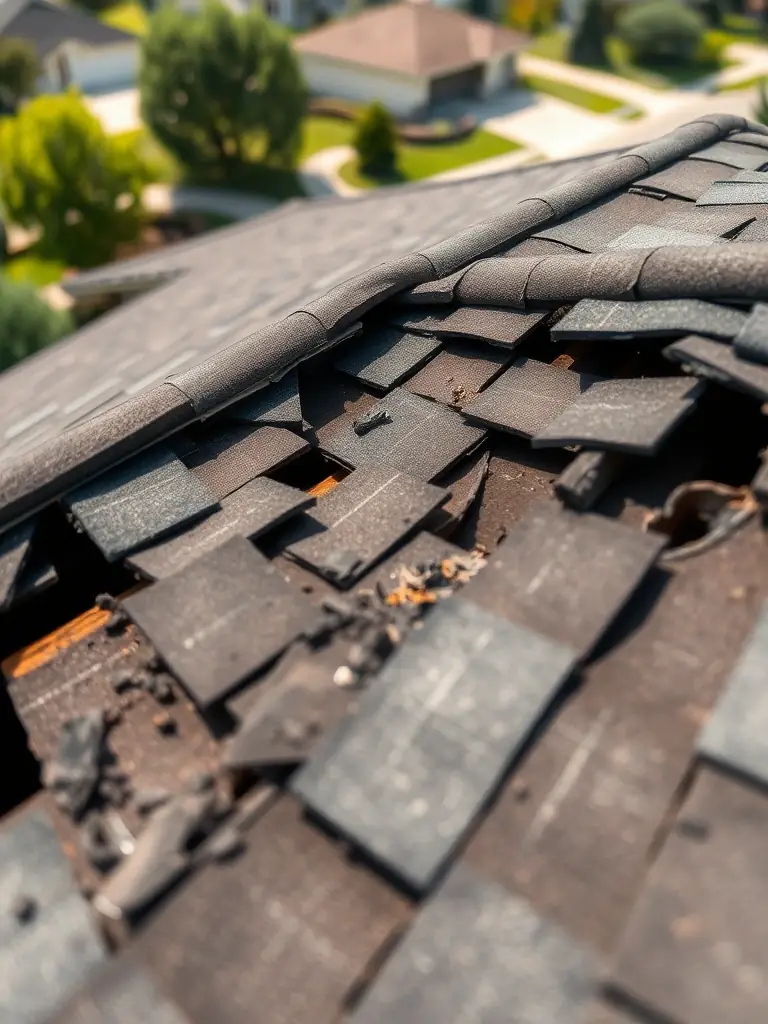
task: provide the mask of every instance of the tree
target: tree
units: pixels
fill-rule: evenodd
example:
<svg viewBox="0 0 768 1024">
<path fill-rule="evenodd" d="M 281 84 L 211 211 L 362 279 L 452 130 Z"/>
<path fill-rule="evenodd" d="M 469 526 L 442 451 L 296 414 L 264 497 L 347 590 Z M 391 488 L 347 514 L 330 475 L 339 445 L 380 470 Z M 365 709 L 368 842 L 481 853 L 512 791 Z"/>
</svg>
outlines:
<svg viewBox="0 0 768 1024">
<path fill-rule="evenodd" d="M 33 93 L 40 70 L 38 59 L 35 50 L 27 41 L 11 37 L 1 37 L 0 42 L 0 113 L 15 113 L 20 101 Z"/>
<path fill-rule="evenodd" d="M 653 0 L 630 8 L 617 19 L 617 32 L 629 48 L 632 57 L 637 63 L 662 64 L 690 63 L 695 59 L 706 30 L 706 25 L 701 15 L 677 0 Z"/>
<path fill-rule="evenodd" d="M 367 106 L 362 112 L 357 122 L 353 143 L 358 157 L 358 164 L 363 171 L 379 174 L 391 173 L 394 169 L 396 160 L 396 131 L 394 119 L 391 114 L 381 103 L 376 101 Z"/>
<path fill-rule="evenodd" d="M 119 243 L 134 241 L 144 220 L 140 197 L 149 177 L 146 167 L 128 144 L 107 136 L 101 124 L 73 91 L 59 95 L 38 97 L 26 104 L 16 117 L 0 120 L 0 199 L 10 220 L 41 232 L 41 251 L 48 256 L 78 267 L 94 266 L 112 259 Z"/>
<path fill-rule="evenodd" d="M 582 10 L 581 17 L 571 36 L 569 58 L 572 63 L 593 66 L 607 65 L 606 41 L 609 31 L 608 21 L 602 0 L 585 0 Z"/>
<path fill-rule="evenodd" d="M 0 371 L 6 370 L 14 364 L 69 333 L 74 328 L 71 316 L 68 312 L 54 310 L 39 296 L 31 285 L 15 282 L 0 274 Z"/>
<path fill-rule="evenodd" d="M 306 107 L 306 89 L 286 32 L 255 7 L 239 15 L 214 0 L 208 0 L 199 12 L 186 13 L 173 4 L 163 4 L 151 18 L 147 35 L 143 40 L 140 85 L 142 117 L 160 141 L 188 168 L 221 180 L 233 180 L 255 149 L 263 162 L 282 168 L 295 166 L 301 139 L 301 125 Z"/>
</svg>

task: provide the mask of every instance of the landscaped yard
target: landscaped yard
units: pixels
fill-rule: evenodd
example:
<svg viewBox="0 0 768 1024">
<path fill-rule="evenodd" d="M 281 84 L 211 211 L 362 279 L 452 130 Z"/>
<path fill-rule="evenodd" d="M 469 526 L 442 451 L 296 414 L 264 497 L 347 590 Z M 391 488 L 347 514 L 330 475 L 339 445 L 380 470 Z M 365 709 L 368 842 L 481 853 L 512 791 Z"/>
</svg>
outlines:
<svg viewBox="0 0 768 1024">
<path fill-rule="evenodd" d="M 144 7 L 135 0 L 125 0 L 125 2 L 119 3 L 104 10 L 100 15 L 101 20 L 107 24 L 138 36 L 144 35 L 147 28 L 147 13 Z"/>
<path fill-rule="evenodd" d="M 318 151 L 331 147 L 350 144 L 354 133 L 354 126 L 352 122 L 333 117 L 310 115 L 304 121 L 302 137 L 302 145 L 299 159 L 300 163 Z"/>
<path fill-rule="evenodd" d="M 649 67 L 632 64 L 626 45 L 620 38 L 610 37 L 607 41 L 608 66 L 595 68 L 659 89 L 673 88 L 694 82 L 730 65 L 721 55 L 724 44 L 735 40 L 729 33 L 714 30 L 707 33 L 701 59 L 688 65 L 681 64 Z M 569 35 L 568 29 L 559 28 L 536 37 L 528 52 L 535 56 L 567 63 Z M 739 41 L 749 41 L 748 37 L 738 35 Z"/>
<path fill-rule="evenodd" d="M 354 159 L 342 166 L 339 173 L 344 181 L 356 187 L 370 188 L 385 184 L 393 184 L 424 179 L 434 175 L 482 160 L 510 153 L 520 149 L 519 144 L 477 128 L 467 139 L 455 142 L 424 145 L 402 144 L 398 145 L 397 172 L 385 178 L 374 178 L 360 172 Z"/>
<path fill-rule="evenodd" d="M 596 113 L 611 113 L 626 107 L 624 102 L 615 98 L 563 82 L 541 76 L 529 75 L 521 77 L 520 82 L 527 88 L 534 92 L 546 94 L 589 110 Z"/>
</svg>

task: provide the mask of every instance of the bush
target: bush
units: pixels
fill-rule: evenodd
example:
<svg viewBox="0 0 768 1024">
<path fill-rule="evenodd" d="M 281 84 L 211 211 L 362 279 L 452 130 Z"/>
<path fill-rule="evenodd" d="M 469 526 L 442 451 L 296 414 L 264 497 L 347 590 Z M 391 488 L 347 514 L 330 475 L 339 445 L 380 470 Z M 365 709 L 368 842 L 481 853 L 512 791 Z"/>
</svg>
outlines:
<svg viewBox="0 0 768 1024">
<path fill-rule="evenodd" d="M 754 112 L 755 117 L 758 122 L 768 125 L 768 80 L 763 78 L 758 87 L 758 102 Z"/>
<path fill-rule="evenodd" d="M 40 66 L 34 47 L 24 39 L 3 36 L 0 40 L 0 113 L 15 113 L 20 101 L 33 93 L 40 70 Z"/>
<path fill-rule="evenodd" d="M 73 320 L 68 312 L 54 310 L 39 296 L 31 285 L 14 282 L 0 274 L 0 371 L 5 370 L 21 360 L 61 338 L 73 329 Z"/>
<path fill-rule="evenodd" d="M 379 102 L 374 102 L 364 109 L 358 120 L 353 143 L 357 154 L 360 169 L 366 172 L 381 174 L 389 173 L 394 170 L 396 158 L 396 131 L 394 119 L 388 110 Z"/>
<path fill-rule="evenodd" d="M 617 33 L 627 46 L 634 61 L 640 64 L 651 64 L 690 63 L 694 61 L 701 45 L 706 28 L 704 20 L 700 14 L 675 0 L 653 0 L 647 3 L 628 9 L 617 19 Z"/>
</svg>

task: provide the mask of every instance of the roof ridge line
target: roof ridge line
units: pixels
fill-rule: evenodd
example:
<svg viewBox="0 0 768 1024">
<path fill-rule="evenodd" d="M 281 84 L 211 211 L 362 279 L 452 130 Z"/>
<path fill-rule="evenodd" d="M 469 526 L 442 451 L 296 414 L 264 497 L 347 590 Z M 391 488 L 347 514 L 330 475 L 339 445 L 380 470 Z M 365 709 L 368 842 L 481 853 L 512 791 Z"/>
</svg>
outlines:
<svg viewBox="0 0 768 1024">
<path fill-rule="evenodd" d="M 0 465 L 0 528 L 4 528 L 33 513 L 76 486 L 200 418 L 209 416 L 335 343 L 361 315 L 399 291 L 443 277 L 524 238 L 551 221 L 574 212 L 632 182 L 727 136 L 730 132 L 751 130 L 768 136 L 768 128 L 729 114 L 713 114 L 693 121 L 544 193 L 519 202 L 508 212 L 489 219 L 419 252 L 384 263 L 348 280 L 291 315 L 231 345 L 187 371 Z"/>
</svg>

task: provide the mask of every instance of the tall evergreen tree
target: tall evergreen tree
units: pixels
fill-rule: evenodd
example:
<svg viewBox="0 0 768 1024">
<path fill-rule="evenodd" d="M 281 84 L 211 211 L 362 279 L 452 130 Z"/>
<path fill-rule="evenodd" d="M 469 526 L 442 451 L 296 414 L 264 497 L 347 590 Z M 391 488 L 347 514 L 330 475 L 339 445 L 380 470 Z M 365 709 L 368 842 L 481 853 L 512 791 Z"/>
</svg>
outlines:
<svg viewBox="0 0 768 1024">
<path fill-rule="evenodd" d="M 608 21 L 602 0 L 584 0 L 581 17 L 573 33 L 570 44 L 569 58 L 572 63 L 591 66 L 602 66 L 607 64 L 606 41 L 609 30 Z"/>
</svg>

